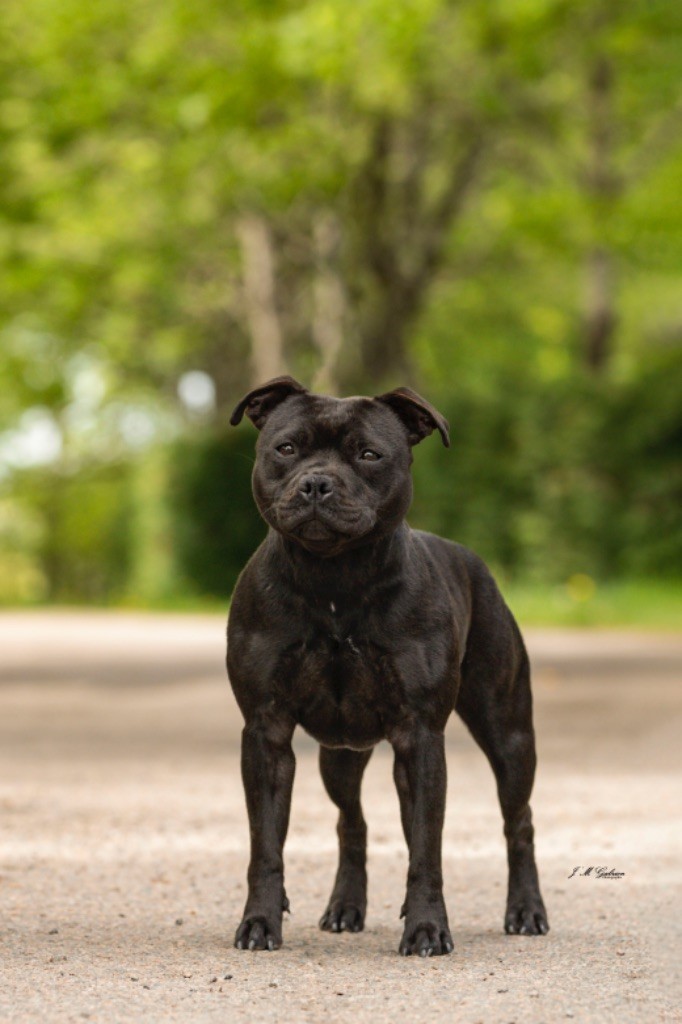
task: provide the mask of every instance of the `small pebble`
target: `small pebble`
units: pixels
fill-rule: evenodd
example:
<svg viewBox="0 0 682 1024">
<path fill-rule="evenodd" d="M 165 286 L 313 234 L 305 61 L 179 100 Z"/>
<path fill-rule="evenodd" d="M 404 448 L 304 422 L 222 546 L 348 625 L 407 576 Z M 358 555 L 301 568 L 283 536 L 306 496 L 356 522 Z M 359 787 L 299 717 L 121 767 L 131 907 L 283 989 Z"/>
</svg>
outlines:
<svg viewBox="0 0 682 1024">
<path fill-rule="evenodd" d="M 182 977 L 186 979 L 190 979 L 193 976 L 191 972 L 186 972 L 186 971 L 182 973 Z"/>
<path fill-rule="evenodd" d="M 500 994 L 506 993 L 508 992 L 508 988 L 502 988 L 497 990 Z"/>
<path fill-rule="evenodd" d="M 217 976 L 215 976 L 210 979 L 210 984 L 216 983 L 218 979 L 217 980 Z"/>
<path fill-rule="evenodd" d="M 625 955 L 625 951 L 621 950 L 616 950 L 616 955 L 620 956 L 624 956 Z"/>
<path fill-rule="evenodd" d="M 175 921 L 175 925 L 178 926 L 182 926 L 184 922 L 183 919 L 184 918 L 177 918 Z"/>
<path fill-rule="evenodd" d="M 137 982 L 139 979 L 139 977 L 137 976 L 131 976 L 130 980 L 134 982 Z"/>
<path fill-rule="evenodd" d="M 232 980 L 233 976 L 234 975 L 229 974 L 225 974 L 227 975 L 224 975 L 224 980 Z"/>
<path fill-rule="evenodd" d="M 53 928 L 47 933 L 50 935 L 54 935 L 58 934 L 58 928 Z"/>
</svg>

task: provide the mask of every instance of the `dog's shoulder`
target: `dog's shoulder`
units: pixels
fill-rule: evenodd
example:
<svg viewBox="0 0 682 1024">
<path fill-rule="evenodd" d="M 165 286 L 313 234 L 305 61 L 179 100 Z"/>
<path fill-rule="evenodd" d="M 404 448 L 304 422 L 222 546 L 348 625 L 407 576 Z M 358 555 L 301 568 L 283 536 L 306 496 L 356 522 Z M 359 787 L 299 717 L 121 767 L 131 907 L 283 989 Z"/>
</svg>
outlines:
<svg viewBox="0 0 682 1024">
<path fill-rule="evenodd" d="M 483 559 L 472 550 L 459 543 L 425 531 L 413 529 L 411 533 L 417 543 L 434 558 L 446 564 L 460 574 L 464 574 L 474 585 L 478 583 L 485 584 L 490 582 L 494 583 L 494 579 L 490 570 Z"/>
<path fill-rule="evenodd" d="M 411 534 L 414 543 L 427 557 L 460 576 L 469 579 L 474 578 L 482 572 L 488 572 L 483 560 L 472 551 L 463 545 L 435 534 L 422 530 L 412 529 Z"/>
<path fill-rule="evenodd" d="M 461 544 L 424 531 L 412 530 L 413 541 L 419 548 L 431 566 L 437 568 L 438 573 L 445 582 L 452 595 L 462 597 L 469 614 L 483 611 L 484 615 L 505 619 L 510 615 L 495 578 L 483 559 L 472 550 Z"/>
</svg>

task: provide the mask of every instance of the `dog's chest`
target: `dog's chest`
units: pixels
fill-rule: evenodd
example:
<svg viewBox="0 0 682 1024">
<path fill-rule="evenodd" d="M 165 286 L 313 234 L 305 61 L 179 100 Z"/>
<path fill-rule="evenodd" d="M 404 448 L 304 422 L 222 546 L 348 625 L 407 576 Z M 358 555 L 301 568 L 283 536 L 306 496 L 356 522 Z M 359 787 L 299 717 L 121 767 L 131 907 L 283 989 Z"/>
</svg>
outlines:
<svg viewBox="0 0 682 1024">
<path fill-rule="evenodd" d="M 360 749 L 373 745 L 385 736 L 395 709 L 395 691 L 390 702 L 392 668 L 390 662 L 372 641 L 367 629 L 355 619 L 337 616 L 333 615 L 313 624 L 290 654 L 288 669 L 288 694 L 298 719 L 305 730 L 322 744 L 329 746 L 348 746 Z"/>
</svg>

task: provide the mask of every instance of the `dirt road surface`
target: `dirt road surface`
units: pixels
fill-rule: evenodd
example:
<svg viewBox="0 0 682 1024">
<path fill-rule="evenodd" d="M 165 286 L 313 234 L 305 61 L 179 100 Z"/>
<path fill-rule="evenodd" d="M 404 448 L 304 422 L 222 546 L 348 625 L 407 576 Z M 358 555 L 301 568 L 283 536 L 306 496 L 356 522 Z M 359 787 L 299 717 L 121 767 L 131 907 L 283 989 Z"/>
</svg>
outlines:
<svg viewBox="0 0 682 1024">
<path fill-rule="evenodd" d="M 450 957 L 424 960 L 397 956 L 406 861 L 388 747 L 377 748 L 367 773 L 363 798 L 370 831 L 370 901 L 366 930 L 359 935 L 321 933 L 317 927 L 335 872 L 335 814 L 318 778 L 316 745 L 302 734 L 296 740 L 298 767 L 286 860 L 287 886 L 293 913 L 285 923 L 283 950 L 273 953 L 237 952 L 231 943 L 244 901 L 248 833 L 239 773 L 240 718 L 223 673 L 223 622 L 217 617 L 54 612 L 0 614 L 0 1022 L 148 1022 L 271 1021 L 436 1022 L 548 1024 L 566 1019 L 609 1023 L 681 1021 L 682 858 L 681 853 L 682 637 L 606 632 L 530 631 L 540 766 L 533 800 L 541 878 L 552 929 L 547 938 L 508 937 L 502 933 L 506 872 L 502 830 L 491 771 L 461 724 L 454 717 L 448 730 L 449 789 L 444 845 L 445 888 L 455 949 Z M 613 868 L 622 878 L 569 877 L 576 866 Z"/>
</svg>

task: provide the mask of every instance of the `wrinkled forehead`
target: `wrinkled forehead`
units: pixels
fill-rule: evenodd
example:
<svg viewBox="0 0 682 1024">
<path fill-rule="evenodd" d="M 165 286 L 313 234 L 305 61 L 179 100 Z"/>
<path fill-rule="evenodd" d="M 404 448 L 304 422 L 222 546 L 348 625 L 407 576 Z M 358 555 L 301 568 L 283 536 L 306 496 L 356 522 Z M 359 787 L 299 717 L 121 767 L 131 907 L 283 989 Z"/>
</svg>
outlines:
<svg viewBox="0 0 682 1024">
<path fill-rule="evenodd" d="M 308 442 L 318 445 L 333 443 L 348 435 L 357 436 L 367 442 L 380 438 L 386 444 L 405 444 L 405 431 L 395 413 L 387 406 L 368 397 L 337 398 L 307 394 L 291 396 L 272 412 L 261 435 L 270 438 L 283 433 L 290 434 L 292 441 L 296 435 L 305 437 Z"/>
</svg>

